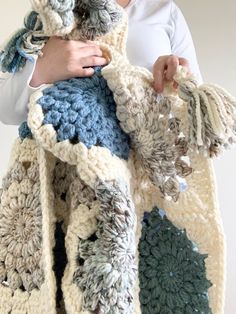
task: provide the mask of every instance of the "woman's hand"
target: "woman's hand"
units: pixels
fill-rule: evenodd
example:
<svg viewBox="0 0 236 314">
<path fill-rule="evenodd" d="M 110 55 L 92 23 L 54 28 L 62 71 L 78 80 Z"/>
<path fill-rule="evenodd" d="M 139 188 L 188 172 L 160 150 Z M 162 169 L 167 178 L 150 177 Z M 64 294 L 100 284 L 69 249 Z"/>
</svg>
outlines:
<svg viewBox="0 0 236 314">
<path fill-rule="evenodd" d="M 77 77 L 88 77 L 94 74 L 93 66 L 102 66 L 107 64 L 107 60 L 103 57 L 103 53 L 99 47 L 94 42 L 85 42 L 70 40 L 65 40 L 57 36 L 52 36 L 46 43 L 42 50 L 43 56 L 38 58 L 32 78 L 29 86 L 36 87 L 42 84 L 51 84 L 57 81 Z"/>
<path fill-rule="evenodd" d="M 180 64 L 181 65 L 187 68 L 190 74 L 190 69 L 188 60 L 184 58 L 179 58 L 178 56 L 172 55 L 163 55 L 165 56 L 160 56 L 155 63 L 153 67 L 154 83 L 154 89 L 155 89 L 157 93 L 159 93 L 163 92 L 164 88 L 164 83 L 170 81 L 168 82 L 173 81 L 173 88 L 177 88 L 178 84 L 173 80 L 174 75 L 176 74 L 177 68 Z"/>
</svg>

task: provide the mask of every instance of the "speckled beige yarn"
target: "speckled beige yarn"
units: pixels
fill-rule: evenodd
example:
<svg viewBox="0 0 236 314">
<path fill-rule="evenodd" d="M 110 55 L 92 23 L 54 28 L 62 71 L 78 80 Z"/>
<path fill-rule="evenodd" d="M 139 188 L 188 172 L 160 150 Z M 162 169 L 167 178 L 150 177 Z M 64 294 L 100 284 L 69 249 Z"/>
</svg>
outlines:
<svg viewBox="0 0 236 314">
<path fill-rule="evenodd" d="M 3 181 L 3 189 L 1 199 L 2 210 L 0 214 L 0 226 L 1 241 L 0 245 L 1 279 L 2 281 L 6 280 L 10 288 L 17 289 L 23 285 L 24 289 L 29 292 L 38 287 L 39 289 L 43 281 L 43 274 L 41 262 L 42 248 L 42 220 L 40 202 L 39 195 L 40 197 L 38 166 L 37 162 L 29 164 L 16 162 L 8 174 Z"/>
<path fill-rule="evenodd" d="M 3 188 L 1 194 L 0 214 L 1 226 L 1 234 L 0 238 L 1 252 L 0 262 L 1 266 L 0 303 L 0 313 L 40 313 L 51 312 L 50 303 L 42 302 L 42 300 L 46 300 L 48 295 L 48 287 L 46 280 L 45 262 L 46 258 L 43 248 L 44 219 L 41 209 L 43 205 L 41 200 L 39 174 L 40 170 L 39 153 L 39 149 L 36 145 L 35 141 L 29 140 L 22 141 L 18 138 L 14 144 L 9 164 L 9 170 L 8 174 L 3 181 Z"/>
</svg>

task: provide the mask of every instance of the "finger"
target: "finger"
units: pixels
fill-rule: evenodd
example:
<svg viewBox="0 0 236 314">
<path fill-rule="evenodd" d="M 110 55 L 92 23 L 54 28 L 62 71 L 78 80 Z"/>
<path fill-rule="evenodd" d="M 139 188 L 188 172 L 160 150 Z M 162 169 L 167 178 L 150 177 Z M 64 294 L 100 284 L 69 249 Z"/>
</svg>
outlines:
<svg viewBox="0 0 236 314">
<path fill-rule="evenodd" d="M 75 77 L 89 77 L 93 75 L 95 71 L 93 68 L 89 67 L 87 68 L 80 68 L 76 74 L 75 73 Z"/>
<path fill-rule="evenodd" d="M 85 42 L 89 45 L 94 46 L 92 45 L 97 45 L 94 41 L 90 40 L 86 40 Z"/>
<path fill-rule="evenodd" d="M 88 46 L 80 48 L 80 57 L 84 58 L 93 56 L 102 57 L 103 53 L 101 49 L 97 46 Z"/>
<path fill-rule="evenodd" d="M 189 75 L 191 72 L 190 65 L 188 60 L 184 58 L 179 58 L 179 64 L 182 66 L 186 67 L 188 70 Z"/>
<path fill-rule="evenodd" d="M 178 83 L 174 81 L 173 84 L 173 88 L 176 89 L 178 88 Z"/>
<path fill-rule="evenodd" d="M 53 36 L 53 37 L 50 38 L 58 39 L 62 40 L 65 44 L 69 46 L 69 48 L 75 50 L 73 49 L 78 49 L 85 48 L 93 45 L 91 44 L 86 43 L 86 42 L 68 39 L 64 39 L 60 37 Z"/>
<path fill-rule="evenodd" d="M 92 47 L 96 47 L 94 46 L 98 47 L 98 45 L 94 42 L 90 41 L 74 40 L 69 40 L 74 46 L 75 48 L 79 48 L 90 47 L 88 46 Z"/>
<path fill-rule="evenodd" d="M 165 59 L 161 58 L 160 57 L 154 65 L 153 71 L 154 79 L 154 89 L 159 93 L 163 91 L 163 88 L 164 72 L 166 68 L 166 66 Z"/>
<path fill-rule="evenodd" d="M 179 65 L 179 58 L 176 56 L 171 55 L 167 60 L 167 64 L 166 79 L 169 81 L 173 80 L 173 78 L 176 73 L 177 69 Z"/>
<path fill-rule="evenodd" d="M 89 43 L 81 41 L 75 41 L 75 42 L 76 47 L 80 48 L 89 47 L 89 46 L 91 47 L 94 46 L 92 47 L 96 46 L 95 43 Z"/>
<path fill-rule="evenodd" d="M 89 57 L 83 58 L 81 59 L 81 63 L 82 67 L 89 67 L 98 66 L 102 66 L 107 64 L 107 60 L 105 58 L 101 57 L 91 56 L 93 57 Z"/>
<path fill-rule="evenodd" d="M 48 40 L 63 40 L 63 38 L 62 37 L 57 35 L 52 35 L 54 36 L 50 36 Z"/>
</svg>

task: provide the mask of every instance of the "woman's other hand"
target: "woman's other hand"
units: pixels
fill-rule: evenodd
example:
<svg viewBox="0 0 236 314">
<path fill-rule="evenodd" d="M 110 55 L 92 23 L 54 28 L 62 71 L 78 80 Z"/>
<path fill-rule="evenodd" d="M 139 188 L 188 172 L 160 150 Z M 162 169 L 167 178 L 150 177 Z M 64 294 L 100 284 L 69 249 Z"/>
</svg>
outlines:
<svg viewBox="0 0 236 314">
<path fill-rule="evenodd" d="M 103 57 L 103 53 L 99 47 L 95 43 L 70 40 L 65 40 L 57 36 L 52 36 L 46 43 L 42 50 L 43 56 L 37 58 L 35 69 L 32 78 L 30 82 L 30 86 L 37 87 L 42 84 L 51 84 L 60 80 L 64 80 L 75 77 L 88 77 L 94 75 L 94 69 L 91 67 L 98 66 L 102 66 L 107 64 L 107 60 Z"/>
<path fill-rule="evenodd" d="M 177 88 L 178 84 L 173 80 L 173 78 L 176 73 L 178 66 L 181 65 L 185 67 L 187 67 L 189 73 L 190 73 L 190 69 L 188 60 L 174 55 L 163 55 L 165 56 L 160 56 L 155 63 L 153 67 L 154 83 L 154 89 L 155 89 L 157 93 L 162 93 L 164 89 L 164 86 L 165 82 L 173 82 L 173 88 Z"/>
</svg>

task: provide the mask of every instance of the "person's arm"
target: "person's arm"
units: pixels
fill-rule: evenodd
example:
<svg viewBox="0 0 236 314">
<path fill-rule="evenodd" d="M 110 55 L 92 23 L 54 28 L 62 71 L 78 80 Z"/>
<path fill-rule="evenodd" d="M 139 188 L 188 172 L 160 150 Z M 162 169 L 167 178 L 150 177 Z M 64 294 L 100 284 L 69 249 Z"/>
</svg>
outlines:
<svg viewBox="0 0 236 314">
<path fill-rule="evenodd" d="M 103 57 L 103 53 L 97 45 L 91 42 L 86 43 L 79 41 L 72 41 L 62 40 L 61 38 L 54 36 L 49 39 L 43 48 L 43 57 L 39 57 L 33 55 L 35 62 L 33 63 L 27 59 L 26 64 L 22 70 L 14 74 L 4 73 L 0 73 L 0 121 L 6 124 L 18 125 L 27 119 L 28 108 L 28 104 L 31 94 L 41 87 L 47 84 L 52 84 L 57 81 L 71 78 L 72 77 L 84 77 L 93 75 L 95 66 L 101 66 L 107 64 L 107 59 Z"/>
<path fill-rule="evenodd" d="M 27 60 L 24 68 L 20 71 L 16 73 L 6 73 L 0 72 L 0 121 L 5 124 L 12 125 L 18 125 L 27 120 L 28 104 L 29 99 L 32 93 L 33 93 L 42 86 L 45 84 L 43 84 L 35 88 L 29 85 L 29 83 L 32 77 L 34 70 L 37 57 L 34 57 L 35 61 L 33 64 L 31 61 Z"/>
<path fill-rule="evenodd" d="M 154 87 L 157 93 L 162 93 L 164 88 L 165 81 L 173 81 L 173 86 L 177 88 L 177 84 L 172 80 L 175 74 L 179 65 L 187 67 L 188 71 L 193 74 L 196 78 L 199 84 L 203 84 L 203 80 L 197 59 L 195 48 L 191 34 L 185 19 L 181 11 L 176 4 L 172 1 L 170 1 L 169 23 L 168 23 L 170 27 L 169 34 L 171 49 L 171 55 L 164 55 L 159 57 L 156 61 L 153 66 L 154 82 Z"/>
<path fill-rule="evenodd" d="M 171 14 L 171 21 L 170 21 L 172 28 L 172 33 L 170 37 L 171 44 L 172 54 L 186 59 L 188 60 L 191 72 L 195 75 L 200 85 L 203 81 L 199 66 L 197 59 L 196 52 L 193 40 L 189 28 L 185 19 L 179 7 L 172 1 Z"/>
</svg>

